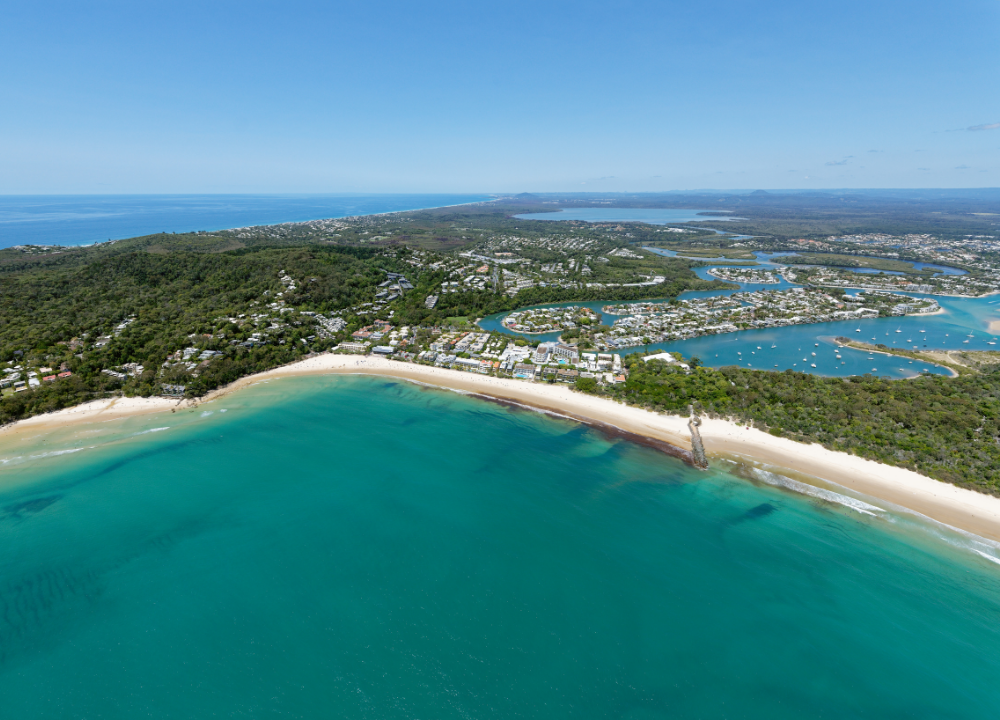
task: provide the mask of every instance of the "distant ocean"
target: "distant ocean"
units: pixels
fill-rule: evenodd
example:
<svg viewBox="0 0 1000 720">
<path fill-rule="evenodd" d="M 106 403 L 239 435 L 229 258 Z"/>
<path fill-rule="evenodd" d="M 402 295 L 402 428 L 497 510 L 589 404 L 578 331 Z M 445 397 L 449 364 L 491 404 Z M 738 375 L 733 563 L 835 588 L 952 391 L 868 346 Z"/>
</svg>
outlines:
<svg viewBox="0 0 1000 720">
<path fill-rule="evenodd" d="M 0 445 L 0 716 L 7 718 L 586 718 L 798 720 L 805 718 L 996 719 L 1000 692 L 1000 565 L 978 554 L 970 539 L 841 495 L 795 492 L 777 475 L 733 476 L 724 461 L 703 473 L 650 449 L 562 419 L 387 379 L 340 376 L 269 381 L 191 410 L 65 429 L 15 451 Z"/>
<path fill-rule="evenodd" d="M 490 200 L 487 195 L 415 194 L 380 195 L 113 195 L 75 196 L 0 196 L 0 248 L 23 244 L 77 245 L 134 237 L 160 232 L 186 232 L 282 223 L 438 207 Z"/>
</svg>

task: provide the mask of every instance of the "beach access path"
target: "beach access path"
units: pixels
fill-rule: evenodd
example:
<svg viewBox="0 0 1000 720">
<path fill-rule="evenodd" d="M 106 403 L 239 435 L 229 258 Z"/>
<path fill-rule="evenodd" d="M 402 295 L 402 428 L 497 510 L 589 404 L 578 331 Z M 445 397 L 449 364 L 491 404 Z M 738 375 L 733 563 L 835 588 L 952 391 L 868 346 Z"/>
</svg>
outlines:
<svg viewBox="0 0 1000 720">
<path fill-rule="evenodd" d="M 655 413 L 608 399 L 580 393 L 566 386 L 502 378 L 390 360 L 383 357 L 325 354 L 241 379 L 196 401 L 158 398 L 123 398 L 97 401 L 21 421 L 0 429 L 0 442 L 21 433 L 49 427 L 108 420 L 132 414 L 166 412 L 215 400 L 269 378 L 316 375 L 349 374 L 388 376 L 510 402 L 670 445 L 688 454 L 691 448 L 687 417 Z M 996 541 L 1000 541 L 1000 498 L 944 483 L 908 470 L 780 437 L 727 420 L 703 418 L 700 431 L 709 458 L 725 458 L 771 470 L 808 483 L 836 490 L 831 483 L 923 515 L 933 520 Z"/>
</svg>

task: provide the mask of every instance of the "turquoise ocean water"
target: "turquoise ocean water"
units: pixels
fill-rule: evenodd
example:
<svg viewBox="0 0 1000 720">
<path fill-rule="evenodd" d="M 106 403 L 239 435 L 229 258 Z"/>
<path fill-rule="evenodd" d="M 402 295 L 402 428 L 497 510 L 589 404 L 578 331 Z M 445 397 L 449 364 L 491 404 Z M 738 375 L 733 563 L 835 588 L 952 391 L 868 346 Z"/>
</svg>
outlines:
<svg viewBox="0 0 1000 720">
<path fill-rule="evenodd" d="M 761 472 L 697 471 L 648 448 L 560 419 L 402 382 L 360 377 L 313 377 L 267 382 L 190 411 L 78 426 L 0 446 L 0 709 L 3 718 L 268 717 L 297 718 L 994 718 L 1000 704 L 1000 568 L 959 536 L 855 501 L 790 492 Z"/>
</svg>

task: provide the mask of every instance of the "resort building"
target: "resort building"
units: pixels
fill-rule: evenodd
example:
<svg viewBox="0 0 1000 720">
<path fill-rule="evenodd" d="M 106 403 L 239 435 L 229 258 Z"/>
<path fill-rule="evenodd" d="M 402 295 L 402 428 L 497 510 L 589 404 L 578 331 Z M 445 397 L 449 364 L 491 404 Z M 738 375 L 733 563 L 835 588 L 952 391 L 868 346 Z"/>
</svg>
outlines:
<svg viewBox="0 0 1000 720">
<path fill-rule="evenodd" d="M 366 354 L 368 349 L 369 344 L 365 342 L 342 342 L 334 349 L 345 352 Z"/>
<path fill-rule="evenodd" d="M 514 366 L 513 377 L 523 379 L 534 379 L 537 367 L 531 364 L 519 363 Z"/>
</svg>

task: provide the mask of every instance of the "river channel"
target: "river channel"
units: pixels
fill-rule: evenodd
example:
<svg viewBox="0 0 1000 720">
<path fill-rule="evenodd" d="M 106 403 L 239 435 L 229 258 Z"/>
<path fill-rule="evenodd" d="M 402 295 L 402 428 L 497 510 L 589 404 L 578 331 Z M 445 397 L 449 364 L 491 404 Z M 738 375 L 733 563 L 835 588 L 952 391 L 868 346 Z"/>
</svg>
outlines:
<svg viewBox="0 0 1000 720">
<path fill-rule="evenodd" d="M 688 357 L 697 357 L 706 365 L 713 367 L 736 365 L 743 367 L 770 370 L 792 369 L 827 376 L 874 375 L 897 379 L 912 377 L 924 372 L 949 375 L 948 370 L 936 365 L 889 355 L 838 347 L 833 338 L 840 336 L 899 348 L 929 350 L 955 349 L 968 350 L 998 350 L 997 337 L 988 331 L 989 321 L 1000 320 L 1000 295 L 973 299 L 906 293 L 913 297 L 931 297 L 939 302 L 943 311 L 934 315 L 842 321 L 743 331 L 640 346 L 619 350 L 623 354 L 648 351 L 677 351 Z M 740 289 L 682 293 L 679 299 L 729 295 L 739 291 L 780 290 L 799 286 L 783 279 L 777 284 L 736 283 Z M 501 324 L 506 312 L 488 316 L 478 323 L 483 329 L 526 338 L 536 342 L 558 339 L 559 332 L 527 335 L 510 331 Z M 579 302 L 540 305 L 531 307 L 585 306 L 601 314 L 603 323 L 611 325 L 619 316 L 601 312 L 607 301 Z M 781 254 L 755 253 L 761 268 L 774 268 L 771 260 Z M 721 265 L 738 262 L 727 258 L 696 258 L 700 261 Z M 711 279 L 706 266 L 694 269 L 702 279 Z M 928 266 L 941 272 L 962 272 L 942 266 Z M 646 248 L 663 255 L 675 256 L 673 251 Z M 658 300 L 638 301 L 649 304 Z"/>
</svg>

